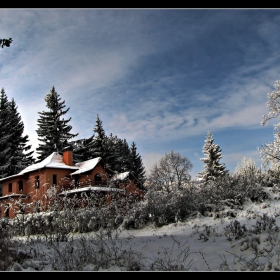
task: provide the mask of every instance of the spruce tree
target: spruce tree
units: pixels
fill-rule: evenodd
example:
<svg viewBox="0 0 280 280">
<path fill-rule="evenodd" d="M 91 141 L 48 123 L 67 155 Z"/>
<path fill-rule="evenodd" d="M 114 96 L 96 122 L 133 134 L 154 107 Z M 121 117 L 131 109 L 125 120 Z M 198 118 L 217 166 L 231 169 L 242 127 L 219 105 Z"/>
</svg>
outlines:
<svg viewBox="0 0 280 280">
<path fill-rule="evenodd" d="M 10 140 L 12 136 L 12 132 L 11 134 L 12 129 L 10 119 L 10 113 L 9 102 L 6 94 L 4 88 L 2 88 L 0 94 L 0 128 L 1 126 L 0 133 L 0 178 L 3 178 L 9 176 L 9 168 L 11 161 L 11 144 Z"/>
<path fill-rule="evenodd" d="M 204 165 L 205 169 L 202 172 L 198 173 L 198 177 L 199 177 L 206 181 L 213 180 L 224 175 L 226 173 L 225 168 L 225 164 L 220 164 L 219 161 L 222 157 L 222 153 L 220 148 L 218 144 L 214 144 L 214 140 L 213 136 L 210 131 L 208 131 L 204 146 L 203 147 L 203 152 L 205 156 L 205 157 L 200 159 L 206 164 Z"/>
<path fill-rule="evenodd" d="M 137 152 L 137 148 L 135 142 L 132 142 L 131 146 L 130 147 L 130 158 L 129 162 L 130 166 L 129 171 L 131 171 L 133 175 L 137 178 L 143 186 L 146 180 L 145 169 L 142 162 L 141 156 Z"/>
<path fill-rule="evenodd" d="M 65 101 L 61 101 L 60 95 L 56 92 L 54 86 L 53 86 L 48 94 L 45 96 L 46 106 L 49 110 L 47 111 L 38 112 L 40 117 L 37 121 L 39 127 L 36 131 L 38 135 L 38 140 L 43 143 L 41 145 L 39 142 L 39 146 L 36 150 L 39 155 L 37 162 L 43 160 L 53 152 L 62 153 L 63 148 L 69 145 L 69 140 L 79 135 L 70 133 L 72 126 L 68 124 L 72 117 L 66 120 L 61 117 L 68 112 L 70 108 L 63 110 L 65 107 Z"/>
<path fill-rule="evenodd" d="M 110 133 L 106 140 L 106 148 L 107 152 L 106 161 L 106 166 L 110 169 L 114 171 L 117 171 L 118 157 L 119 156 L 118 149 L 118 143 L 120 140 L 117 136 Z"/>
<path fill-rule="evenodd" d="M 93 158 L 93 154 L 94 140 L 94 135 L 90 136 L 92 137 L 77 140 L 75 141 L 70 142 L 70 144 L 73 148 L 73 157 L 74 163 L 85 161 Z"/>
<path fill-rule="evenodd" d="M 119 147 L 117 148 L 118 152 L 118 157 L 117 159 L 118 165 L 116 169 L 117 171 L 121 173 L 123 172 L 130 171 L 131 163 L 130 152 L 130 148 L 126 140 L 127 139 L 123 139 L 119 141 Z"/>
<path fill-rule="evenodd" d="M 35 151 L 28 151 L 31 149 L 31 145 L 28 145 L 29 138 L 28 135 L 23 136 L 24 130 L 24 125 L 21 119 L 19 112 L 17 110 L 18 108 L 14 99 L 13 98 L 9 104 L 10 111 L 9 114 L 10 115 L 9 120 L 11 129 L 10 132 L 11 132 L 10 136 L 11 136 L 9 140 L 11 148 L 11 158 L 9 168 L 8 175 L 13 175 L 18 173 L 25 168 L 30 165 L 34 163 L 33 152 Z"/>
<path fill-rule="evenodd" d="M 102 122 L 97 113 L 97 115 L 96 124 L 93 130 L 94 131 L 93 148 L 93 157 L 101 157 L 106 163 L 106 157 L 108 153 L 107 154 L 106 147 L 107 137 L 103 128 Z"/>
</svg>

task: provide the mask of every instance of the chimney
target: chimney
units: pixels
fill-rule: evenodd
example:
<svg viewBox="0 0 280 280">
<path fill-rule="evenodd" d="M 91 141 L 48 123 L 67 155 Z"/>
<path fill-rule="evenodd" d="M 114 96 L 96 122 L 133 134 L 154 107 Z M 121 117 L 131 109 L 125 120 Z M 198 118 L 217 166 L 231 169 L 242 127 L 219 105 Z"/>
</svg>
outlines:
<svg viewBox="0 0 280 280">
<path fill-rule="evenodd" d="M 64 148 L 63 151 L 63 159 L 64 163 L 70 166 L 73 166 L 73 150 L 71 146 L 68 146 Z"/>
</svg>

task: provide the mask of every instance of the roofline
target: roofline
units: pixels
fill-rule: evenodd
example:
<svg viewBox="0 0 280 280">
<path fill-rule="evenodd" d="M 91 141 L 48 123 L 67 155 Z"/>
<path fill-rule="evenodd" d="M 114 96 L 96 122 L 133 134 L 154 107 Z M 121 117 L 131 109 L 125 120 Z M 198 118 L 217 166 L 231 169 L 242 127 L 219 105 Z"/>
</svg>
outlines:
<svg viewBox="0 0 280 280">
<path fill-rule="evenodd" d="M 74 169 L 78 170 L 79 168 L 74 166 L 64 167 L 51 167 L 45 166 L 43 167 L 42 167 L 28 171 L 20 174 L 21 173 L 16 174 L 0 179 L 0 182 L 10 179 L 19 177 L 24 176 L 26 176 L 26 174 L 30 174 L 29 173 L 43 169 L 57 169 L 70 170 L 74 170 Z M 71 167 L 73 168 L 68 168 Z"/>
<path fill-rule="evenodd" d="M 102 157 L 98 157 L 90 159 L 91 160 L 94 159 L 99 158 L 99 159 L 94 167 L 85 171 L 77 172 L 81 169 L 78 167 L 77 166 L 77 170 L 73 172 L 72 172 L 69 174 L 71 177 L 77 175 L 83 174 L 89 172 L 91 170 L 95 169 L 97 165 L 102 163 L 104 168 L 105 169 L 106 169 L 106 165 Z M 85 162 L 86 162 L 86 161 L 82 161 Z M 77 164 L 80 162 L 76 163 Z M 87 162 L 88 161 L 89 161 L 88 159 Z M 73 174 L 74 173 L 76 174 Z"/>
</svg>

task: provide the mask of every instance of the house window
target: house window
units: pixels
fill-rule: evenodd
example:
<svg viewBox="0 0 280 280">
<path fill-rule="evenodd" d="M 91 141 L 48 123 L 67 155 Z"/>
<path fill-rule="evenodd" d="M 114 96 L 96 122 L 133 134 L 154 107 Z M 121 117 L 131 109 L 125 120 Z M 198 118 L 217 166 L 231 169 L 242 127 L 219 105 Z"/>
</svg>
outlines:
<svg viewBox="0 0 280 280">
<path fill-rule="evenodd" d="M 9 186 L 8 191 L 11 192 L 12 192 L 12 183 L 9 183 Z"/>
<path fill-rule="evenodd" d="M 102 181 L 101 175 L 100 174 L 96 174 L 95 177 L 95 181 L 99 182 Z"/>
<path fill-rule="evenodd" d="M 53 174 L 53 185 L 57 185 L 57 175 L 55 174 Z"/>
<path fill-rule="evenodd" d="M 23 191 L 23 181 L 21 180 L 20 179 L 18 183 L 19 187 L 19 191 Z"/>
<path fill-rule="evenodd" d="M 39 176 L 36 176 L 35 179 L 35 188 L 39 188 L 40 186 Z"/>
</svg>

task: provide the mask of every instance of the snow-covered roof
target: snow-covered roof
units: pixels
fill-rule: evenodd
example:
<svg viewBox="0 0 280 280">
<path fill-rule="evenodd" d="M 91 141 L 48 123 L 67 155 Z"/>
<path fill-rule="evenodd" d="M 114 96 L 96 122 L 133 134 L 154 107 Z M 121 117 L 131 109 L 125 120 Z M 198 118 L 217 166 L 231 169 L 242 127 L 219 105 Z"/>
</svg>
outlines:
<svg viewBox="0 0 280 280">
<path fill-rule="evenodd" d="M 101 157 L 97 157 L 83 162 L 80 162 L 75 164 L 77 170 L 78 167 L 78 170 L 70 174 L 70 175 L 74 175 L 83 173 L 91 170 L 94 169 L 97 164 L 101 161 Z"/>
<path fill-rule="evenodd" d="M 28 172 L 44 168 L 54 168 L 71 169 L 75 169 L 79 168 L 75 166 L 70 166 L 64 163 L 62 155 L 59 154 L 55 152 L 52 153 L 52 154 L 42 161 L 40 162 L 27 167 L 21 171 L 18 175 L 28 173 Z"/>
<path fill-rule="evenodd" d="M 0 181 L 4 180 L 8 178 L 17 177 L 15 176 L 23 175 L 32 171 L 33 171 L 44 168 L 51 168 L 70 169 L 76 170 L 80 167 L 76 166 L 70 166 L 64 163 L 62 155 L 59 154 L 55 152 L 54 152 L 42 161 L 38 163 L 31 165 L 27 167 L 17 174 L 7 177 L 0 179 Z"/>
<path fill-rule="evenodd" d="M 59 195 L 65 195 L 78 193 L 88 191 L 100 191 L 117 192 L 126 192 L 122 189 L 117 188 L 101 187 L 93 187 L 89 186 L 91 187 L 86 187 L 74 189 L 61 192 Z"/>
<path fill-rule="evenodd" d="M 112 179 L 113 181 L 116 180 L 122 180 L 126 179 L 129 175 L 129 172 L 122 172 L 124 173 L 120 173 L 113 175 Z"/>
</svg>

